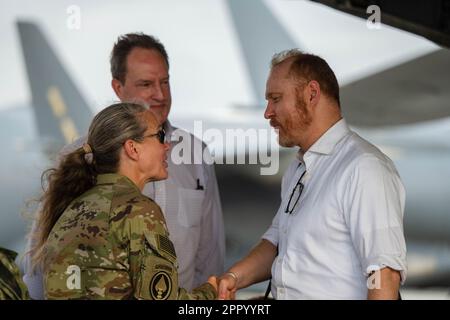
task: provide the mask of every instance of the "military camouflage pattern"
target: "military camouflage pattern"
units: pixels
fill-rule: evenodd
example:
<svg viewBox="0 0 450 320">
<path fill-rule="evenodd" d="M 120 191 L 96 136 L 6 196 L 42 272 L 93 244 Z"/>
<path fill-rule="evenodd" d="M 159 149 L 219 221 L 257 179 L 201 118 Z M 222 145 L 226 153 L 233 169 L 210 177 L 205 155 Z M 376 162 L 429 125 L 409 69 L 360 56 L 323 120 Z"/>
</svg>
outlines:
<svg viewBox="0 0 450 320">
<path fill-rule="evenodd" d="M 64 212 L 53 228 L 47 241 L 44 268 L 44 280 L 45 294 L 48 299 L 152 299 L 158 300 L 171 299 L 216 299 L 216 292 L 210 284 L 205 284 L 189 293 L 184 289 L 178 287 L 177 259 L 173 245 L 170 240 L 164 217 L 158 205 L 150 199 L 144 196 L 133 182 L 126 177 L 116 174 L 105 174 L 97 176 L 97 185 L 73 201 Z"/>
<path fill-rule="evenodd" d="M 14 261 L 17 255 L 18 254 L 14 252 L 0 247 L 0 300 L 22 300 L 29 299 L 28 290 L 23 282 L 18 268 Z"/>
</svg>

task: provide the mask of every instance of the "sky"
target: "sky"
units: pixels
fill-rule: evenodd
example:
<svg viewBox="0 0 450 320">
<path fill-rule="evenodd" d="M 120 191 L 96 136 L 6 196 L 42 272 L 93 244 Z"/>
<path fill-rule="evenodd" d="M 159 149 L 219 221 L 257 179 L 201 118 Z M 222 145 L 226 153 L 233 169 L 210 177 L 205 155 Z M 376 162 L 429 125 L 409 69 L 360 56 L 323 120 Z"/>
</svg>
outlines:
<svg viewBox="0 0 450 320">
<path fill-rule="evenodd" d="M 0 110 L 26 104 L 31 100 L 15 22 L 19 19 L 37 22 L 90 106 L 95 112 L 116 100 L 110 86 L 109 53 L 118 35 L 129 32 L 140 31 L 155 35 L 163 42 L 170 56 L 173 103 L 173 112 L 183 115 L 193 112 L 212 112 L 217 108 L 225 108 L 230 105 L 252 104 L 256 101 L 227 5 L 225 0 L 174 0 L 120 1 L 54 0 L 43 1 L 21 0 L 0 0 L 0 32 L 2 43 L 0 54 Z M 423 38 L 383 25 L 378 31 L 367 28 L 365 20 L 341 13 L 316 3 L 298 0 L 265 0 L 267 5 L 301 49 L 320 55 L 327 60 L 336 73 L 340 83 L 345 84 L 401 62 L 435 50 L 439 47 Z M 67 12 L 74 4 L 80 11 L 80 29 L 69 28 L 68 23 L 73 17 L 73 12 Z"/>
</svg>

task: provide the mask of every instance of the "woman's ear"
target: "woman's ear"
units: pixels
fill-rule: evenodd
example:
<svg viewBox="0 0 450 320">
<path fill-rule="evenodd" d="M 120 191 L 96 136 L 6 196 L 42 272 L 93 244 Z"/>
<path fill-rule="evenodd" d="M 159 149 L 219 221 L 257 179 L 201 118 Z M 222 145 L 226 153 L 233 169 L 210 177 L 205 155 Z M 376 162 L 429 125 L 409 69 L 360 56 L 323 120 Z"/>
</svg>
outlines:
<svg viewBox="0 0 450 320">
<path fill-rule="evenodd" d="M 136 141 L 129 139 L 127 140 L 126 140 L 123 146 L 125 153 L 128 157 L 136 161 L 139 159 L 140 147 Z"/>
</svg>

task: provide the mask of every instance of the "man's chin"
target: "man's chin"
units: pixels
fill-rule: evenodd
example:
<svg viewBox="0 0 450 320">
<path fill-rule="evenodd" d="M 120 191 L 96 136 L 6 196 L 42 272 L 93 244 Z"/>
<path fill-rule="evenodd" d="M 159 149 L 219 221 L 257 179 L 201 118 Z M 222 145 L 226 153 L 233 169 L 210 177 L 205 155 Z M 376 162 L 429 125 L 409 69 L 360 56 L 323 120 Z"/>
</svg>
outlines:
<svg viewBox="0 0 450 320">
<path fill-rule="evenodd" d="M 167 116 L 164 114 L 162 114 L 153 110 L 153 112 L 159 124 L 159 125 L 163 125 L 167 120 Z"/>
<path fill-rule="evenodd" d="M 280 146 L 287 148 L 291 148 L 295 146 L 295 144 L 291 143 L 287 143 L 283 144 L 280 144 Z"/>
<path fill-rule="evenodd" d="M 294 147 L 295 145 L 296 144 L 291 141 L 286 139 L 279 136 L 278 142 L 280 146 L 290 148 L 290 147 Z"/>
<path fill-rule="evenodd" d="M 168 117 L 168 112 L 167 112 L 164 110 L 153 109 L 153 111 L 160 125 L 162 125 L 167 121 Z"/>
</svg>

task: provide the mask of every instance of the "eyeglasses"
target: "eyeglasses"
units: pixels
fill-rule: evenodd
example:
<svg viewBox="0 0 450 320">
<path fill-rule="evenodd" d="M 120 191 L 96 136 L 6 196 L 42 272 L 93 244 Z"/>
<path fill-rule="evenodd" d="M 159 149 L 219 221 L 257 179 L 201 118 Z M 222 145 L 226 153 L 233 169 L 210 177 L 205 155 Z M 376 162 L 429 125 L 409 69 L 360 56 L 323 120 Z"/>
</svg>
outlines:
<svg viewBox="0 0 450 320">
<path fill-rule="evenodd" d="M 305 170 L 301 176 L 295 186 L 290 196 L 287 206 L 285 210 L 285 213 L 292 214 L 293 211 L 299 200 L 301 195 L 304 188 L 304 186 L 302 182 L 301 181 L 306 172 Z M 296 193 L 297 193 L 295 200 L 293 203 L 292 207 L 291 208 L 291 203 Z M 298 188 L 298 192 L 297 190 Z"/>
<path fill-rule="evenodd" d="M 152 137 L 156 136 L 161 144 L 164 144 L 165 142 L 165 133 L 164 129 L 160 129 L 157 133 L 153 134 L 146 135 L 141 139 L 149 138 L 147 137 Z"/>
</svg>

